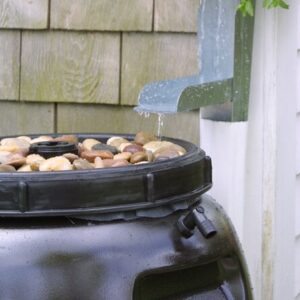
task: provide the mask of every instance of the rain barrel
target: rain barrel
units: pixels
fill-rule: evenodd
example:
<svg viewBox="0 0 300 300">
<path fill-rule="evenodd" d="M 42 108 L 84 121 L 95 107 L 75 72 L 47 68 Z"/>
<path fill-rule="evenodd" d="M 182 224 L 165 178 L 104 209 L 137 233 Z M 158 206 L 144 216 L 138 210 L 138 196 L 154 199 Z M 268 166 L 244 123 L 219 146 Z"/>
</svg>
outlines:
<svg viewBox="0 0 300 300">
<path fill-rule="evenodd" d="M 208 299 L 252 299 L 250 283 L 243 254 L 233 226 L 222 208 L 212 198 L 205 194 L 212 186 L 212 172 L 211 161 L 204 151 L 184 140 L 164 138 L 183 147 L 188 151 L 185 155 L 172 159 L 153 163 L 114 168 L 73 171 L 48 172 L 0 173 L 0 299 L 25 300 L 82 299 L 109 300 Z M 112 134 L 77 134 L 79 140 L 94 138 L 105 142 Z M 133 139 L 133 135 L 122 135 L 128 139 Z"/>
</svg>

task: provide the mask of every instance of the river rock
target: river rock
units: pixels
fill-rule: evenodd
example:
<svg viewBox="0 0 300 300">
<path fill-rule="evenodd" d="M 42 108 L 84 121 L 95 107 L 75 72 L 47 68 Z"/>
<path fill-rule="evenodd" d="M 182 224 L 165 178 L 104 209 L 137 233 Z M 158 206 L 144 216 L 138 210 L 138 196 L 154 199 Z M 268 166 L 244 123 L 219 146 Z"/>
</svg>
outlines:
<svg viewBox="0 0 300 300">
<path fill-rule="evenodd" d="M 90 162 L 94 162 L 96 157 L 100 157 L 102 159 L 113 159 L 113 155 L 110 151 L 102 150 L 93 150 L 89 151 L 84 151 L 81 153 L 81 157 L 89 161 Z"/>
<path fill-rule="evenodd" d="M 13 166 L 9 165 L 4 165 L 0 164 L 0 172 L 15 172 L 16 170 Z"/>
<path fill-rule="evenodd" d="M 78 139 L 76 135 L 61 135 L 63 136 L 59 136 L 54 139 L 56 141 L 67 142 L 71 144 L 76 144 L 78 143 Z"/>
<path fill-rule="evenodd" d="M 128 166 L 128 164 L 129 164 L 127 160 L 119 159 L 108 159 L 102 160 L 101 158 L 97 157 L 95 160 L 95 168 L 104 168 L 115 167 L 119 167 Z"/>
<path fill-rule="evenodd" d="M 8 151 L 0 151 L 0 164 L 5 164 L 9 159 L 12 155 L 12 153 Z"/>
<path fill-rule="evenodd" d="M 92 147 L 97 144 L 101 143 L 101 142 L 95 139 L 85 139 L 82 143 L 83 148 L 86 150 L 92 150 Z"/>
<path fill-rule="evenodd" d="M 17 170 L 19 172 L 32 172 L 33 171 L 31 167 L 32 166 L 25 164 L 27 165 L 24 165 Z"/>
<path fill-rule="evenodd" d="M 141 152 L 136 152 L 133 154 L 132 155 L 130 159 L 130 163 L 134 164 L 144 161 L 148 161 L 148 156 L 146 152 L 140 151 Z"/>
<path fill-rule="evenodd" d="M 125 152 L 129 152 L 134 153 L 139 152 L 143 152 L 144 150 L 142 146 L 137 144 L 129 144 L 131 145 L 126 145 L 128 146 L 124 147 L 122 153 L 123 151 Z"/>
<path fill-rule="evenodd" d="M 102 143 L 97 143 L 99 144 L 95 144 L 92 148 L 92 150 L 105 150 L 109 151 L 114 154 L 117 154 L 118 153 L 118 149 L 116 147 Z"/>
<path fill-rule="evenodd" d="M 178 145 L 171 142 L 165 141 L 153 141 L 144 145 L 143 148 L 152 152 L 154 152 L 158 150 L 159 149 L 164 148 L 173 149 L 177 151 L 178 151 L 179 154 L 182 155 L 186 153 L 186 150 L 182 147 Z"/>
<path fill-rule="evenodd" d="M 158 161 L 168 159 L 174 158 L 180 156 L 180 153 L 176 150 L 171 148 L 167 148 L 167 147 L 165 148 L 161 148 L 155 151 L 154 153 L 154 157 L 155 157 L 154 161 Z"/>
<path fill-rule="evenodd" d="M 69 160 L 62 156 L 56 156 L 58 157 L 53 157 L 46 160 L 42 163 L 41 164 L 39 168 L 40 171 L 58 171 L 71 170 L 73 169 L 72 165 Z"/>
<path fill-rule="evenodd" d="M 76 170 L 78 170 L 93 169 L 94 167 L 94 166 L 86 160 L 84 159 L 76 159 L 75 161 L 74 159 L 73 165 Z"/>
<path fill-rule="evenodd" d="M 15 167 L 19 167 L 25 164 L 26 164 L 26 158 L 20 154 L 16 153 L 17 154 L 14 154 L 10 156 L 8 161 L 6 163 L 7 165 L 11 165 Z"/>
<path fill-rule="evenodd" d="M 19 139 L 27 141 L 29 144 L 31 142 L 31 138 L 27 136 L 18 136 L 17 139 Z"/>
<path fill-rule="evenodd" d="M 77 159 L 79 159 L 79 156 L 75 154 L 71 153 L 67 153 L 63 154 L 64 155 L 62 156 L 66 158 L 72 163 Z"/>
<path fill-rule="evenodd" d="M 138 144 L 143 145 L 151 141 L 154 141 L 158 139 L 151 133 L 145 132 L 138 132 L 135 137 L 134 141 Z"/>
<path fill-rule="evenodd" d="M 122 152 L 120 153 L 119 153 L 115 155 L 114 154 L 114 159 L 121 159 L 121 160 L 123 159 L 129 161 L 131 156 L 132 156 L 132 153 L 130 152 Z"/>
<path fill-rule="evenodd" d="M 26 164 L 29 165 L 30 165 L 31 169 L 35 171 L 38 171 L 41 164 L 42 163 L 45 161 L 45 158 L 37 154 L 31 154 L 26 157 Z"/>
<path fill-rule="evenodd" d="M 115 136 L 110 138 L 109 138 L 106 143 L 108 145 L 115 147 L 120 151 L 122 150 L 120 150 L 120 146 L 122 143 L 126 143 L 130 142 L 126 139 L 122 137 Z"/>
<path fill-rule="evenodd" d="M 13 138 L 6 138 L 1 140 L 1 146 L 12 147 L 15 149 L 11 152 L 22 151 L 23 149 L 27 152 L 30 146 L 30 143 L 27 141 L 23 139 Z"/>
<path fill-rule="evenodd" d="M 35 143 L 43 142 L 52 141 L 54 140 L 53 137 L 49 136 L 39 136 L 39 137 L 32 139 L 30 143 L 32 144 Z"/>
<path fill-rule="evenodd" d="M 123 149 L 126 147 L 132 145 L 132 143 L 130 142 L 124 142 L 126 143 L 122 143 L 118 148 L 119 151 L 122 152 L 127 152 Z"/>
</svg>

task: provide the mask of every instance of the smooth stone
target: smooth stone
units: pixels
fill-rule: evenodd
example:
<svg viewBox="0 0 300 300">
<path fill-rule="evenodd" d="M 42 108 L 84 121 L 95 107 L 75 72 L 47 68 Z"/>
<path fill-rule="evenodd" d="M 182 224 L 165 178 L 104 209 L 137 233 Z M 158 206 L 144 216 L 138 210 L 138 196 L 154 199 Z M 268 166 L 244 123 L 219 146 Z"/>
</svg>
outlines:
<svg viewBox="0 0 300 300">
<path fill-rule="evenodd" d="M 128 164 L 129 164 L 127 160 L 117 159 L 119 160 L 113 159 L 107 159 L 103 160 L 100 158 L 96 158 L 95 161 L 95 168 L 102 168 L 119 167 L 128 166 Z"/>
<path fill-rule="evenodd" d="M 138 132 L 135 137 L 134 140 L 137 144 L 143 145 L 151 141 L 154 141 L 158 139 L 151 133 L 147 132 Z"/>
<path fill-rule="evenodd" d="M 27 136 L 18 136 L 17 139 L 19 139 L 27 141 L 29 144 L 31 142 L 31 138 Z"/>
<path fill-rule="evenodd" d="M 154 153 L 155 161 L 157 161 L 157 158 L 161 157 L 165 157 L 169 159 L 174 158 L 180 156 L 180 153 L 176 150 L 168 148 L 161 148 L 157 150 Z"/>
<path fill-rule="evenodd" d="M 122 152 L 120 153 L 119 153 L 115 155 L 114 154 L 114 159 L 121 159 L 121 160 L 123 159 L 129 161 L 131 156 L 132 156 L 132 153 L 130 152 Z"/>
<path fill-rule="evenodd" d="M 9 159 L 12 155 L 12 153 L 8 151 L 0 151 L 0 164 L 5 164 Z"/>
<path fill-rule="evenodd" d="M 118 149 L 116 147 L 112 146 L 102 143 L 97 143 L 99 144 L 95 144 L 92 148 L 92 150 L 105 150 L 109 151 L 114 154 L 117 154 L 118 153 Z"/>
<path fill-rule="evenodd" d="M 100 157 L 102 159 L 113 159 L 113 155 L 110 151 L 102 150 L 93 150 L 89 151 L 84 151 L 81 153 L 81 157 L 89 161 L 90 162 L 94 162 L 96 157 Z"/>
<path fill-rule="evenodd" d="M 76 159 L 75 161 L 74 159 L 73 165 L 76 170 L 95 169 L 94 168 L 94 166 L 86 160 L 84 159 Z"/>
<path fill-rule="evenodd" d="M 134 164 L 144 161 L 148 161 L 148 156 L 146 152 L 137 152 L 133 154 L 132 155 L 130 159 L 130 163 Z"/>
<path fill-rule="evenodd" d="M 126 145 L 128 146 L 124 147 L 123 151 L 126 152 L 136 153 L 137 152 L 143 152 L 144 150 L 142 146 L 140 145 L 134 144 L 130 144 L 132 145 Z"/>
<path fill-rule="evenodd" d="M 6 164 L 11 165 L 15 167 L 21 167 L 22 165 L 26 164 L 26 158 L 20 154 L 13 154 L 6 163 Z"/>
<path fill-rule="evenodd" d="M 49 136 L 39 136 L 39 137 L 32 139 L 30 143 L 32 144 L 35 143 L 43 142 L 52 141 L 54 140 L 53 137 Z"/>
<path fill-rule="evenodd" d="M 30 166 L 32 170 L 38 171 L 41 164 L 41 162 L 42 164 L 45 160 L 46 159 L 41 156 L 37 154 L 31 154 L 26 157 L 26 164 Z"/>
<path fill-rule="evenodd" d="M 25 164 L 27 165 L 24 165 L 17 170 L 17 172 L 32 172 L 33 171 L 31 167 L 32 166 Z"/>
<path fill-rule="evenodd" d="M 53 157 L 46 160 L 42 163 L 41 164 L 39 168 L 40 171 L 61 171 L 72 170 L 73 168 L 73 167 L 69 160 L 64 157 L 60 156 L 56 156 L 58 157 Z"/>
<path fill-rule="evenodd" d="M 167 148 L 176 150 L 181 155 L 185 154 L 186 152 L 186 150 L 182 147 L 178 145 L 171 142 L 165 141 L 153 141 L 148 143 L 143 146 L 144 149 L 147 150 L 154 152 L 161 148 Z"/>
<path fill-rule="evenodd" d="M 122 150 L 120 150 L 120 146 L 122 143 L 126 143 L 130 142 L 126 139 L 122 137 L 116 136 L 112 136 L 114 137 L 109 138 L 106 143 L 108 145 L 115 147 L 120 151 Z"/>
<path fill-rule="evenodd" d="M 62 156 L 66 158 L 72 163 L 77 159 L 79 159 L 79 156 L 75 154 L 71 153 L 67 153 L 63 154 L 64 155 Z"/>
<path fill-rule="evenodd" d="M 61 135 L 63 136 L 59 136 L 54 139 L 56 141 L 67 142 L 71 144 L 76 144 L 78 143 L 78 139 L 77 136 L 73 135 Z"/>
<path fill-rule="evenodd" d="M 9 165 L 0 165 L 0 172 L 15 172 L 16 170 L 13 166 Z"/>
<path fill-rule="evenodd" d="M 97 144 L 101 143 L 101 142 L 95 139 L 85 139 L 82 143 L 83 148 L 86 150 L 92 150 L 92 147 Z"/>
<path fill-rule="evenodd" d="M 30 145 L 31 144 L 27 141 L 23 139 L 13 138 L 5 138 L 1 140 L 1 146 L 14 147 L 17 149 L 29 149 Z"/>
<path fill-rule="evenodd" d="M 125 149 L 124 148 L 133 144 L 130 142 L 125 142 L 121 144 L 118 148 L 119 151 L 122 152 L 127 152 L 123 150 Z"/>
</svg>

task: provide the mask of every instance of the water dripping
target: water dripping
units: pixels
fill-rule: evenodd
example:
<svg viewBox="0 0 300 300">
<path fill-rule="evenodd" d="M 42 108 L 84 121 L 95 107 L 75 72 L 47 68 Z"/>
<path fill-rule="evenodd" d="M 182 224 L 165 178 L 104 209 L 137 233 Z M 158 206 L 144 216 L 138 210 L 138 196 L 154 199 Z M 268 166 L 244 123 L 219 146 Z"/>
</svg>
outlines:
<svg viewBox="0 0 300 300">
<path fill-rule="evenodd" d="M 157 137 L 160 141 L 162 136 L 162 131 L 164 123 L 162 122 L 164 122 L 165 114 L 160 113 L 156 114 L 158 115 L 158 119 L 157 132 Z"/>
</svg>

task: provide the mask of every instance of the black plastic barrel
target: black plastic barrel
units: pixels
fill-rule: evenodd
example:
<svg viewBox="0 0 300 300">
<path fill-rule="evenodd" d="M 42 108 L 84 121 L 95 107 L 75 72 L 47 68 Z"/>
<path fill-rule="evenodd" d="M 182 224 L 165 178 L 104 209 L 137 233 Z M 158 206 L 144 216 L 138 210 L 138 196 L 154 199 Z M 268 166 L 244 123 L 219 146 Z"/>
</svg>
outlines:
<svg viewBox="0 0 300 300">
<path fill-rule="evenodd" d="M 231 223 L 221 207 L 211 198 L 203 194 L 210 188 L 212 183 L 210 158 L 205 155 L 204 151 L 192 144 L 182 140 L 168 139 L 184 147 L 188 153 L 180 157 L 149 164 L 116 168 L 75 171 L 16 173 L 0 173 L 0 265 L 0 299 L 26 300 L 55 299 L 151 300 L 166 299 L 252 299 L 250 285 L 245 263 L 239 243 Z M 104 142 L 112 135 L 86 134 L 78 134 L 79 139 L 95 138 Z M 132 139 L 130 135 L 123 136 Z"/>
</svg>

